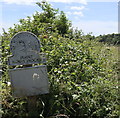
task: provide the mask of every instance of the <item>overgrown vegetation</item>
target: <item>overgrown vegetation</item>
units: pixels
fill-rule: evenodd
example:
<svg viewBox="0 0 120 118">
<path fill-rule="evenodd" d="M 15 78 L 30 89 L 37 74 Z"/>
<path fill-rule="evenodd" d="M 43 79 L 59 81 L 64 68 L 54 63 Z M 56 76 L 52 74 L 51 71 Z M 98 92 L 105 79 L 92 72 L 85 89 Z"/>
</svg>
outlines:
<svg viewBox="0 0 120 118">
<path fill-rule="evenodd" d="M 120 45 L 120 33 L 118 34 L 113 34 L 115 33 L 111 34 L 103 35 L 98 36 L 100 40 L 98 41 L 106 43 L 110 45 Z"/>
<path fill-rule="evenodd" d="M 119 115 L 118 88 L 118 82 L 117 78 L 118 68 L 117 69 L 118 61 L 118 56 L 117 47 L 111 47 L 106 44 L 103 44 L 98 41 L 98 39 L 89 35 L 84 35 L 81 31 L 77 30 L 73 30 L 72 26 L 63 11 L 58 15 L 59 11 L 51 7 L 51 5 L 45 2 L 41 2 L 36 4 L 44 11 L 42 13 L 36 12 L 33 16 L 33 18 L 29 17 L 26 19 L 20 19 L 20 24 L 15 24 L 14 28 L 9 28 L 9 31 L 2 34 L 1 46 L 2 58 L 1 56 L 3 73 L 2 80 L 2 106 L 3 118 L 28 118 L 27 102 L 26 98 L 16 98 L 12 97 L 11 90 L 11 85 L 9 85 L 10 80 L 9 79 L 8 72 L 9 68 L 7 64 L 7 60 L 10 53 L 10 48 L 9 46 L 11 37 L 16 33 L 20 31 L 29 31 L 37 35 L 41 43 L 41 51 L 47 54 L 47 58 L 48 76 L 50 84 L 50 93 L 45 95 L 39 95 L 37 98 L 37 112 L 39 115 L 35 118 L 39 117 L 50 118 L 58 118 L 67 117 L 71 118 L 76 117 L 98 117 L 109 118 L 114 117 L 118 118 L 120 114 Z"/>
</svg>

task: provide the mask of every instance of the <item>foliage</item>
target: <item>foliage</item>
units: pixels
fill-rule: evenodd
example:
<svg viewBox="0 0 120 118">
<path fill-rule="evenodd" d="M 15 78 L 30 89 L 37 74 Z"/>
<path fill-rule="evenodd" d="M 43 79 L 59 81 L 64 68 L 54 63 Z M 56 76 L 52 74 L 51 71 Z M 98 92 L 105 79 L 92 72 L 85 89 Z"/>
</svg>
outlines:
<svg viewBox="0 0 120 118">
<path fill-rule="evenodd" d="M 45 11 L 41 13 L 37 12 L 33 16 L 33 18 L 27 17 L 27 19 L 21 19 L 19 24 L 14 25 L 14 28 L 10 28 L 8 32 L 3 31 L 1 44 L 2 48 L 2 68 L 3 72 L 2 81 L 2 102 L 3 106 L 2 108 L 3 114 L 3 118 L 27 118 L 29 114 L 27 108 L 27 98 L 16 98 L 12 97 L 10 81 L 8 74 L 9 66 L 8 68 L 7 62 L 8 56 L 11 54 L 9 45 L 10 43 L 10 38 L 16 33 L 20 31 L 29 31 L 37 35 L 41 43 L 41 51 L 46 53 L 47 58 L 47 62 L 48 76 L 50 84 L 50 93 L 45 95 L 39 95 L 37 98 L 37 111 L 39 115 L 38 117 L 52 118 L 67 117 L 71 118 L 80 116 L 82 117 L 86 116 L 87 117 L 119 117 L 118 92 L 118 87 L 117 74 L 118 70 L 116 64 L 117 66 L 117 49 L 113 47 L 109 47 L 106 45 L 102 44 L 96 40 L 91 40 L 95 38 L 89 35 L 82 35 L 82 32 L 78 30 L 72 30 L 71 26 L 64 13 L 62 12 L 57 16 L 58 10 L 53 9 L 48 3 L 44 2 L 40 3 L 36 3 Z"/>
<path fill-rule="evenodd" d="M 26 19 L 21 19 L 19 20 L 19 24 L 14 24 L 14 28 L 9 28 L 9 31 L 12 36 L 16 33 L 20 31 L 28 31 L 32 32 L 38 36 L 38 35 L 43 34 L 41 35 L 46 34 L 44 35 L 52 33 L 57 32 L 62 35 L 69 34 L 67 33 L 71 31 L 71 28 L 70 21 L 69 21 L 64 13 L 64 12 L 61 11 L 59 15 L 59 10 L 55 9 L 52 8 L 51 5 L 46 2 L 40 2 L 42 3 L 37 3 L 39 7 L 41 7 L 43 11 L 44 12 L 37 12 L 31 17 L 28 16 Z M 12 35 L 11 33 L 12 31 Z"/>
<path fill-rule="evenodd" d="M 102 42 L 114 45 L 119 45 L 120 43 L 120 38 L 119 40 L 120 34 L 113 34 L 115 33 L 111 34 L 103 35 L 98 36 L 100 42 Z"/>
</svg>

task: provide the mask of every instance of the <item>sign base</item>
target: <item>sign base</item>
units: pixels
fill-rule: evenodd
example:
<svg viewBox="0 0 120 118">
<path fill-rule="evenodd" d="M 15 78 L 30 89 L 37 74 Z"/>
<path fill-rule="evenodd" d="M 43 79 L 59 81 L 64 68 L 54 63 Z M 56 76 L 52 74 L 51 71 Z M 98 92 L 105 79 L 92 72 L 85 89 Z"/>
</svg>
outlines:
<svg viewBox="0 0 120 118">
<path fill-rule="evenodd" d="M 46 65 L 42 65 L 40 66 L 39 66 L 24 68 L 10 69 L 9 74 L 10 74 L 11 82 L 13 89 L 13 96 L 18 97 L 33 96 L 41 94 L 44 94 L 49 93 L 48 80 L 47 73 L 47 69 Z"/>
</svg>

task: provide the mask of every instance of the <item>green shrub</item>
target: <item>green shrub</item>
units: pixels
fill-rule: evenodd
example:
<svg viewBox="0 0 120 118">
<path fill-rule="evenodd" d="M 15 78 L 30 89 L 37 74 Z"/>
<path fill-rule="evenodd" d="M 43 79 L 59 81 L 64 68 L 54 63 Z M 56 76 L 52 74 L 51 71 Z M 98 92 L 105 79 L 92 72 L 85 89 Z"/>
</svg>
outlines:
<svg viewBox="0 0 120 118">
<path fill-rule="evenodd" d="M 47 10 L 51 12 L 45 12 L 42 14 L 37 13 L 33 16 L 34 20 L 31 21 L 31 19 L 29 16 L 27 20 L 23 19 L 20 20 L 21 25 L 15 25 L 15 27 L 9 29 L 9 32 L 4 32 L 2 36 L 1 42 L 2 56 L 2 67 L 3 71 L 2 82 L 2 102 L 3 106 L 2 108 L 3 114 L 3 118 L 23 118 L 28 117 L 27 102 L 27 98 L 13 98 L 11 94 L 11 88 L 9 84 L 9 79 L 8 72 L 9 68 L 7 64 L 7 60 L 9 55 L 11 54 L 9 45 L 10 43 L 10 38 L 16 33 L 20 31 L 31 31 L 37 35 L 41 43 L 41 52 L 46 53 L 47 59 L 47 64 L 48 74 L 50 89 L 50 93 L 45 95 L 39 95 L 37 98 L 37 104 L 38 114 L 42 117 L 48 118 L 53 117 L 67 116 L 71 118 L 80 116 L 82 117 L 86 116 L 87 117 L 118 117 L 119 115 L 118 110 L 119 112 L 118 101 L 118 92 L 117 69 L 117 53 L 112 53 L 116 50 L 112 47 L 108 47 L 102 44 L 96 40 L 91 40 L 91 36 L 87 35 L 82 36 L 80 31 L 73 31 L 69 29 L 71 27 L 61 26 L 60 30 L 57 26 L 58 21 L 62 16 L 54 22 L 52 18 L 56 16 L 56 11 L 50 7 L 48 3 L 43 3 L 42 6 L 43 10 L 46 10 L 44 5 L 48 4 Z M 45 22 L 41 21 L 44 13 L 49 13 L 50 19 L 46 18 Z M 66 31 L 62 32 L 61 29 L 65 27 Z M 65 14 L 61 13 L 65 18 Z M 68 24 L 67 19 L 65 24 Z M 51 22 L 54 24 L 49 24 Z"/>
</svg>

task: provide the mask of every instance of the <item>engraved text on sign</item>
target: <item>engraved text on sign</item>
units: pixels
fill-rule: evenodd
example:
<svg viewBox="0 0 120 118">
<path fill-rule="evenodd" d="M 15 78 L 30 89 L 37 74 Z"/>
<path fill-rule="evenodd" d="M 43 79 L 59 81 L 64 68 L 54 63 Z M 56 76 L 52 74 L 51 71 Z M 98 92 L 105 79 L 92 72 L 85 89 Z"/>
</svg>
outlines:
<svg viewBox="0 0 120 118">
<path fill-rule="evenodd" d="M 10 46 L 10 49 L 12 53 L 12 55 L 9 59 L 9 65 L 25 65 L 29 64 L 40 63 L 40 54 L 39 56 L 40 48 L 40 43 L 36 36 L 33 34 L 29 32 L 21 32 L 17 34 L 12 38 Z"/>
</svg>

